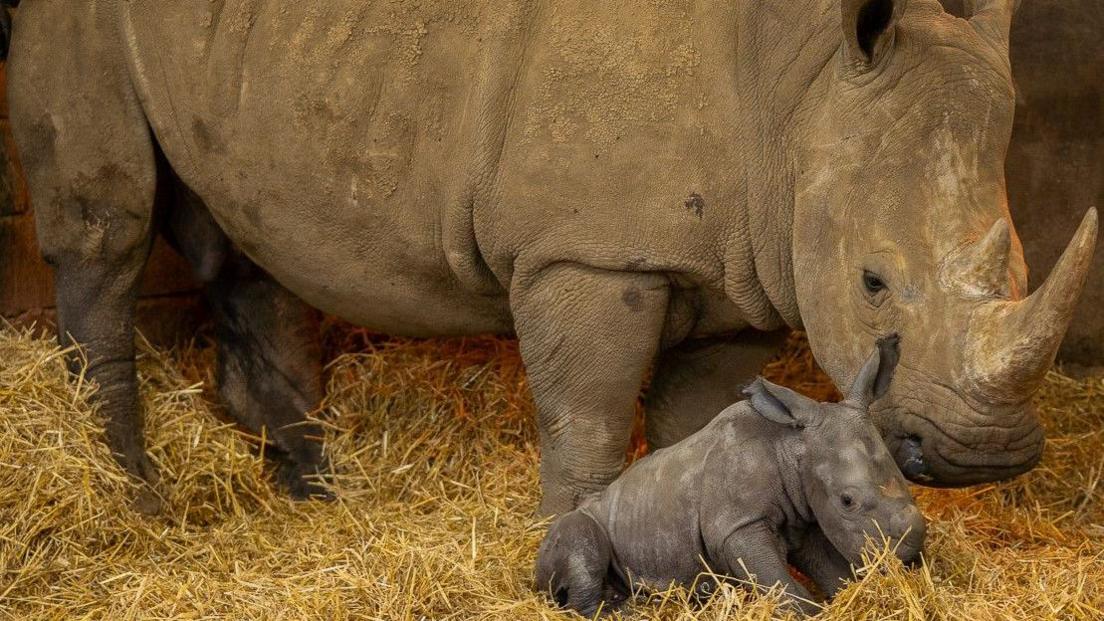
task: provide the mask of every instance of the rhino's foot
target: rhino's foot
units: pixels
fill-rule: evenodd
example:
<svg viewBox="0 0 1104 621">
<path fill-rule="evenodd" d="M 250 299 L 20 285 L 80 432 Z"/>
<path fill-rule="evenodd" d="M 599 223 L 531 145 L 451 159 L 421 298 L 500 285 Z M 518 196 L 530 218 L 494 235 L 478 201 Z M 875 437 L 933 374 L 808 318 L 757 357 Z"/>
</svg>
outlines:
<svg viewBox="0 0 1104 621">
<path fill-rule="evenodd" d="M 272 458 L 276 466 L 275 478 L 279 487 L 295 500 L 303 501 L 308 500 L 333 500 L 337 497 L 329 486 L 332 480 L 327 464 L 306 464 L 294 462 L 283 455 L 278 454 Z"/>
</svg>

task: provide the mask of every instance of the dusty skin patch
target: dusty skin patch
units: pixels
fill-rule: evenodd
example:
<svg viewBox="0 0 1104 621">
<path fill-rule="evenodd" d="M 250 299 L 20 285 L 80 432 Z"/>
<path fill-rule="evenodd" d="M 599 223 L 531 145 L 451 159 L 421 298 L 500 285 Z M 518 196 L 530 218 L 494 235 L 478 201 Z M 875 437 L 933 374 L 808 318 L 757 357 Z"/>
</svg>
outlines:
<svg viewBox="0 0 1104 621">
<path fill-rule="evenodd" d="M 338 502 L 294 504 L 273 493 L 252 440 L 221 420 L 211 401 L 213 351 L 189 347 L 166 353 L 143 347 L 139 367 L 153 457 L 161 470 L 166 496 L 165 515 L 146 520 L 125 509 L 130 485 L 101 444 L 89 402 L 92 386 L 68 381 L 54 344 L 7 329 L 0 331 L 0 603 L 0 619 L 134 618 L 209 619 L 567 619 L 532 591 L 532 564 L 545 524 L 532 518 L 538 500 L 536 430 L 515 342 L 496 339 L 413 341 L 383 338 L 354 331 L 329 331 L 329 347 L 347 351 L 330 365 L 324 415 L 329 421 L 329 451 L 339 471 Z M 912 573 L 875 555 L 876 570 L 862 571 L 860 582 L 844 591 L 821 619 L 1092 619 L 1104 612 L 1104 498 L 1099 484 L 1104 433 L 1104 381 L 1076 381 L 1051 373 L 1039 399 L 1051 440 L 1042 466 L 1014 482 L 959 491 L 922 490 L 918 498 L 932 524 L 927 566 Z M 703 609 L 686 605 L 684 591 L 660 594 L 638 607 L 639 618 L 672 620 L 771 619 L 775 602 L 724 586 Z M 796 341 L 770 369 L 770 376 L 813 394 L 832 390 Z"/>
</svg>

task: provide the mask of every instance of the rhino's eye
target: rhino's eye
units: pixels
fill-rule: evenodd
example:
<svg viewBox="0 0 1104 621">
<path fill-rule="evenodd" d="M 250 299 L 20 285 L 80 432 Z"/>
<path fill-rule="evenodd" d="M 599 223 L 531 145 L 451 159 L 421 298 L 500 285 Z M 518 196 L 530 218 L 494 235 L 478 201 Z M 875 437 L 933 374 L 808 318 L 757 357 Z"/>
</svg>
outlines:
<svg viewBox="0 0 1104 621">
<path fill-rule="evenodd" d="M 848 509 L 852 508 L 854 504 L 854 500 L 850 494 L 844 494 L 840 496 L 840 501 L 843 507 Z"/>
<path fill-rule="evenodd" d="M 862 279 L 864 288 L 869 295 L 873 296 L 885 290 L 887 287 L 883 279 L 878 275 L 864 269 Z"/>
</svg>

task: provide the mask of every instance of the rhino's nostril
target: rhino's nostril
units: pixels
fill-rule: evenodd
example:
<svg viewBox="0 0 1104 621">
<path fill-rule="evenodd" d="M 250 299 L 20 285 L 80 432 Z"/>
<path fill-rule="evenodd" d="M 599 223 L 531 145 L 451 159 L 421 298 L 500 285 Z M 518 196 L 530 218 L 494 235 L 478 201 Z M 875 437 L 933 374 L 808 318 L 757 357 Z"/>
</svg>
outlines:
<svg viewBox="0 0 1104 621">
<path fill-rule="evenodd" d="M 901 441 L 897 450 L 897 461 L 903 474 L 909 479 L 915 481 L 931 480 L 928 471 L 928 466 L 924 459 L 921 439 L 916 436 L 908 436 Z"/>
</svg>

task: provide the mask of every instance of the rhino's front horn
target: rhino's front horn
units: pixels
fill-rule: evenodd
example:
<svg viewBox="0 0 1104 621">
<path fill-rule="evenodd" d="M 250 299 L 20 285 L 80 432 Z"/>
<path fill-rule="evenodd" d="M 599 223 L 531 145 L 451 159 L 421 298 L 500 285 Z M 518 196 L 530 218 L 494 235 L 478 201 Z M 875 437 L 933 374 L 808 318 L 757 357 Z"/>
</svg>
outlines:
<svg viewBox="0 0 1104 621">
<path fill-rule="evenodd" d="M 1096 208 L 1091 208 L 1086 214 L 1073 238 L 1044 284 L 1026 299 L 1019 301 L 994 301 L 978 307 L 971 324 L 971 336 L 966 352 L 966 372 L 980 399 L 997 403 L 1018 403 L 1030 397 L 1041 382 L 1052 363 L 1074 312 L 1095 248 L 1098 222 Z"/>
</svg>

